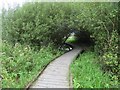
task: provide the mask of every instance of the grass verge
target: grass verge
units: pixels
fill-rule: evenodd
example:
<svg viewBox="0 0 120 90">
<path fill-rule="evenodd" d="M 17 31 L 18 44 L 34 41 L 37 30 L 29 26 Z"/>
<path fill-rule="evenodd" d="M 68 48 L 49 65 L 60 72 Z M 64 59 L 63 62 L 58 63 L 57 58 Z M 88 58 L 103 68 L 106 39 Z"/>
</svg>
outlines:
<svg viewBox="0 0 120 90">
<path fill-rule="evenodd" d="M 76 88 L 109 88 L 111 85 L 111 81 L 108 75 L 102 72 L 102 70 L 100 70 L 100 66 L 97 63 L 98 58 L 97 57 L 95 54 L 96 53 L 90 52 L 86 52 L 82 54 L 81 53 L 80 57 L 71 64 L 71 70 L 73 78 L 73 87 Z"/>
<path fill-rule="evenodd" d="M 2 67 L 2 78 L 3 76 L 2 84 L 2 88 L 23 88 L 35 77 L 38 72 L 42 70 L 44 66 L 45 66 L 53 59 L 58 56 L 62 54 L 61 52 L 56 50 L 52 48 L 52 45 L 48 45 L 48 47 L 43 47 L 39 50 L 41 51 L 35 51 L 28 45 L 22 45 L 17 43 L 14 47 L 8 43 L 7 42 L 3 42 L 2 53 L 2 61 L 1 59 Z"/>
</svg>

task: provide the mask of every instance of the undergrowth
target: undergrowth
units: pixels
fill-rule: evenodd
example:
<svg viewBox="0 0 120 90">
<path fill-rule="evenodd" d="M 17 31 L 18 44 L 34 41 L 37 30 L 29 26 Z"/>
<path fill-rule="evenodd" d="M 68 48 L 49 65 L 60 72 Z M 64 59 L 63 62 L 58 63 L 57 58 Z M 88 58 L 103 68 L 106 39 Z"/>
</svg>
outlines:
<svg viewBox="0 0 120 90">
<path fill-rule="evenodd" d="M 97 55 L 93 52 L 89 52 L 91 51 L 87 52 L 86 52 L 80 55 L 80 57 L 72 63 L 71 68 L 72 73 L 73 77 L 73 82 L 74 88 L 107 88 L 114 87 L 118 84 L 117 83 L 116 81 L 111 81 L 108 74 L 106 73 L 102 73 L 104 72 L 100 69 L 100 65 L 97 63 L 98 59 Z"/>
<path fill-rule="evenodd" d="M 2 84 L 2 88 L 25 88 L 26 85 L 37 76 L 35 75 L 38 74 L 43 68 L 44 67 L 52 60 L 56 57 L 60 55 L 61 54 L 62 54 L 61 52 L 52 48 L 52 45 L 48 45 L 48 47 L 43 47 L 38 51 L 33 51 L 35 50 L 28 45 L 22 45 L 18 43 L 14 44 L 16 45 L 14 46 L 5 41 L 3 41 L 2 52 L 2 58 L 1 56 L 2 60 L 1 62 L 2 64 L 2 79 L 3 77 Z"/>
</svg>

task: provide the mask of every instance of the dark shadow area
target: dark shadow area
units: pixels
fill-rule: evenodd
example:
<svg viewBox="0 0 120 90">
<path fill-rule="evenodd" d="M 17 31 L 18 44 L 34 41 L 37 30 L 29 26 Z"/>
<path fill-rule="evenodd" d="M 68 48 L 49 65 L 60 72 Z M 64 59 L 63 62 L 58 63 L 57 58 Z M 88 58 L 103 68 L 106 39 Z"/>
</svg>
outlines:
<svg viewBox="0 0 120 90">
<path fill-rule="evenodd" d="M 87 47 L 94 46 L 94 38 L 91 38 L 90 35 L 92 34 L 87 31 L 75 31 L 75 33 L 76 41 L 73 43 L 66 43 L 72 45 L 74 49 L 74 46 L 86 46 Z"/>
<path fill-rule="evenodd" d="M 92 34 L 87 31 L 80 31 L 74 35 L 77 37 L 76 44 L 79 46 L 83 45 L 87 46 L 87 47 L 95 45 L 94 44 L 94 39 L 89 36 Z"/>
<path fill-rule="evenodd" d="M 75 42 L 73 42 L 69 43 L 71 42 L 67 43 L 64 41 L 64 43 L 62 45 L 62 50 L 69 51 L 73 49 L 74 48 L 78 47 L 82 47 L 83 48 L 83 52 L 86 48 L 93 46 L 94 46 L 94 38 L 91 38 L 90 35 L 92 34 L 87 31 L 73 31 L 73 32 L 69 32 L 73 34 L 74 33 L 74 35 L 76 38 Z M 70 33 L 69 36 L 71 35 Z"/>
</svg>

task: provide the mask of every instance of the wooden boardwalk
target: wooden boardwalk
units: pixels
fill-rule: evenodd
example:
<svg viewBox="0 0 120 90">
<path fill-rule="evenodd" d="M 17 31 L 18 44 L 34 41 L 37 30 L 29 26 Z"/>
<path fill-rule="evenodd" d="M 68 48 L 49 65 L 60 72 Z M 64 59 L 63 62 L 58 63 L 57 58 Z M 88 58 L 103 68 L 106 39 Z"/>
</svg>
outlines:
<svg viewBox="0 0 120 90">
<path fill-rule="evenodd" d="M 55 60 L 47 66 L 47 67 L 43 72 L 38 78 L 29 88 L 29 89 L 32 88 L 70 88 L 69 77 L 69 67 L 71 63 L 74 59 L 80 52 L 81 51 L 83 50 L 77 47 L 75 48 L 71 51 L 66 53 Z"/>
</svg>

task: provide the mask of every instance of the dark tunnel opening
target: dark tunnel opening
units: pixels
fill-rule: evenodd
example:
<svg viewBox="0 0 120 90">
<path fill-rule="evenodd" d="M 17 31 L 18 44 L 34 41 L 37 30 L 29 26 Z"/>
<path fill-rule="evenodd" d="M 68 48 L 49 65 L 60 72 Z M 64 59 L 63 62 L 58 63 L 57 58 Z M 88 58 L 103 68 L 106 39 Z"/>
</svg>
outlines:
<svg viewBox="0 0 120 90">
<path fill-rule="evenodd" d="M 94 44 L 94 38 L 91 38 L 90 35 L 92 35 L 90 32 L 86 31 L 72 31 L 74 32 L 70 32 L 69 36 L 67 38 L 68 38 L 74 35 L 76 39 L 74 42 L 66 42 L 67 39 L 65 41 L 63 45 L 61 46 L 68 48 L 69 48 L 68 51 L 73 49 L 74 48 L 77 46 L 81 47 L 85 49 L 92 46 L 93 48 Z M 71 49 L 71 48 L 72 48 L 72 49 Z"/>
<path fill-rule="evenodd" d="M 74 31 L 70 33 L 69 37 L 73 35 L 77 38 L 76 39 L 75 42 L 66 43 L 68 46 L 69 44 L 69 46 L 74 48 L 74 46 L 87 47 L 95 46 L 94 45 L 94 38 L 91 38 L 90 35 L 92 35 L 90 32 L 86 31 Z"/>
</svg>

